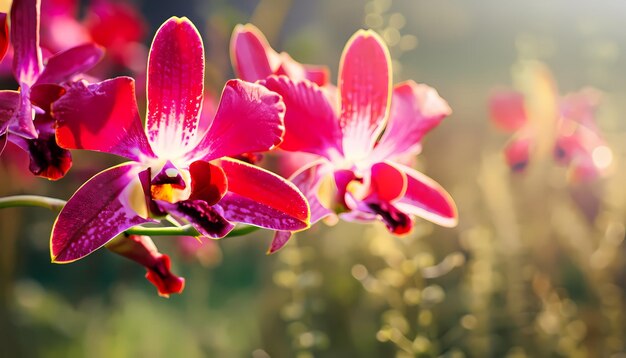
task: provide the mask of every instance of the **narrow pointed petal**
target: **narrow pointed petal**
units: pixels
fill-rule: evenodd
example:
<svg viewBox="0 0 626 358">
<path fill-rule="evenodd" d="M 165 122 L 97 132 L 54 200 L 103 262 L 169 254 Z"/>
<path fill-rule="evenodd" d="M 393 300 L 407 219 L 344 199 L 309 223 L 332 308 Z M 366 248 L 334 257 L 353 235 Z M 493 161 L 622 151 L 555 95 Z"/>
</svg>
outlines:
<svg viewBox="0 0 626 358">
<path fill-rule="evenodd" d="M 11 7 L 10 16 L 10 32 L 11 42 L 14 48 L 13 71 L 15 77 L 21 85 L 24 84 L 30 86 L 34 84 L 42 69 L 42 60 L 41 51 L 39 45 L 39 30 L 40 0 L 14 0 Z"/>
<path fill-rule="evenodd" d="M 213 238 L 221 238 L 225 236 L 234 228 L 234 224 L 230 223 L 225 217 L 224 213 L 219 205 L 210 206 L 207 202 L 200 200 L 187 200 L 174 203 L 162 201 L 156 201 L 159 207 L 164 211 L 174 216 L 183 218 L 193 225 L 201 235 Z"/>
<path fill-rule="evenodd" d="M 2 90 L 0 93 L 0 136 L 6 133 L 6 131 L 9 126 L 10 122 L 19 106 L 20 96 L 19 92 L 15 91 L 6 90 Z"/>
<path fill-rule="evenodd" d="M 0 13 L 0 61 L 2 61 L 8 49 L 9 43 L 9 31 L 7 19 L 7 13 Z"/>
<path fill-rule="evenodd" d="M 134 163 L 127 163 L 106 170 L 96 175 L 82 186 L 78 190 L 69 200 L 57 218 L 52 229 L 51 243 L 51 256 L 53 262 L 63 263 L 77 260 L 91 253 L 104 245 L 116 236 L 131 227 L 152 221 L 140 216 L 133 210 L 122 194 L 127 187 L 137 176 L 139 169 Z"/>
<path fill-rule="evenodd" d="M 285 111 L 285 106 L 280 96 L 260 85 L 237 80 L 230 80 L 225 85 L 215 119 L 212 123 L 206 135 L 189 156 L 193 160 L 200 159 L 208 161 L 226 156 L 235 156 L 249 152 L 260 152 L 270 150 L 281 142 L 284 131 L 284 124 L 283 119 Z"/>
<path fill-rule="evenodd" d="M 171 294 L 180 294 L 184 289 L 185 283 L 185 279 L 174 275 L 171 271 L 171 263 L 168 256 L 160 253 L 149 236 L 132 235 L 128 236 L 120 235 L 106 245 L 107 249 L 113 252 L 136 262 L 147 269 L 146 278 L 157 288 L 159 296 L 167 297 Z"/>
<path fill-rule="evenodd" d="M 345 47 L 340 64 L 339 75 L 339 85 L 341 101 L 340 125 L 344 133 L 343 147 L 346 157 L 359 159 L 368 155 L 382 130 L 388 117 L 391 89 L 391 63 L 389 53 L 386 46 L 380 37 L 372 31 L 360 30 L 352 36 Z"/>
<path fill-rule="evenodd" d="M 216 204 L 227 192 L 228 184 L 226 176 L 223 170 L 219 167 L 210 163 L 202 161 L 196 161 L 191 164 L 189 168 L 191 179 L 191 193 L 189 199 L 192 200 L 202 200 L 206 202 L 210 205 Z"/>
<path fill-rule="evenodd" d="M 146 129 L 147 136 L 157 155 L 164 158 L 176 158 L 186 153 L 189 146 L 196 143 L 195 139 L 202 104 L 204 87 L 204 50 L 201 37 L 194 25 L 186 18 L 173 17 L 164 23 L 157 32 L 154 38 L 150 52 L 148 66 L 147 94 L 148 102 Z"/>
<path fill-rule="evenodd" d="M 405 213 L 416 215 L 439 225 L 447 227 L 453 227 L 457 225 L 458 218 L 456 206 L 452 198 L 440 185 L 430 178 L 419 172 L 411 168 L 396 164 L 394 165 L 403 170 L 407 177 L 407 188 L 404 197 L 393 204 L 396 208 Z"/>
<path fill-rule="evenodd" d="M 135 94 L 134 80 L 128 77 L 120 77 L 88 85 L 83 82 L 74 83 L 60 99 L 52 105 L 52 115 L 57 121 L 56 137 L 60 146 L 69 149 L 84 149 L 105 152 L 122 156 L 137 161 L 146 156 L 150 157 L 154 156 L 143 131 L 138 112 Z"/>
<path fill-rule="evenodd" d="M 219 163 L 225 173 L 228 180 L 228 192 L 217 205 L 223 206 L 225 218 L 231 221 L 245 223 L 270 229 L 290 231 L 297 231 L 307 228 L 310 222 L 310 211 L 309 206 L 304 196 L 295 185 L 280 177 L 268 171 L 243 162 L 228 159 L 224 159 Z"/>
<path fill-rule="evenodd" d="M 261 83 L 269 89 L 281 95 L 286 106 L 285 119 L 285 134 L 280 148 L 287 151 L 306 152 L 323 156 L 330 160 L 342 152 L 342 135 L 337 118 L 333 110 L 332 105 L 318 86 L 308 81 L 293 81 L 284 76 L 271 76 Z"/>
<path fill-rule="evenodd" d="M 408 154 L 417 154 L 421 148 L 421 141 L 423 136 L 439 124 L 443 118 L 451 114 L 451 109 L 446 101 L 440 97 L 437 91 L 433 88 L 424 84 L 418 84 L 412 81 L 408 81 L 396 86 L 393 91 L 390 118 L 384 133 L 374 151 L 377 160 L 383 160 L 393 156 Z"/>
<path fill-rule="evenodd" d="M 267 40 L 260 30 L 251 24 L 245 25 L 237 25 L 233 31 L 231 38 L 230 47 L 231 61 L 237 77 L 249 82 L 253 82 L 263 79 L 272 74 L 279 65 L 280 60 L 278 55 L 270 46 Z"/>
<path fill-rule="evenodd" d="M 37 80 L 37 84 L 56 84 L 65 82 L 70 80 L 75 76 L 84 73 L 96 65 L 100 61 L 104 54 L 104 49 L 94 44 L 84 44 L 56 54 L 48 59 L 45 67 Z"/>
<path fill-rule="evenodd" d="M 274 235 L 273 239 L 267 251 L 267 254 L 272 254 L 284 247 L 292 236 L 292 232 L 288 231 L 277 231 Z"/>
<path fill-rule="evenodd" d="M 507 90 L 503 90 L 494 93 L 489 100 L 489 107 L 491 118 L 495 125 L 506 132 L 513 132 L 519 129 L 527 123 L 528 119 L 525 107 L 524 98 L 523 94 L 515 91 Z"/>
</svg>

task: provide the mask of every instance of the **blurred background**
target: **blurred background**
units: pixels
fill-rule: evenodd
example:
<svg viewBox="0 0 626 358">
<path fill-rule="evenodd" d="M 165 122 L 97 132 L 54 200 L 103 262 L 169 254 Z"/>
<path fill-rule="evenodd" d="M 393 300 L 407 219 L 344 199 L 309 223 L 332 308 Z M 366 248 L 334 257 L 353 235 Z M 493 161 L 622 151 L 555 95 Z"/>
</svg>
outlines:
<svg viewBox="0 0 626 358">
<path fill-rule="evenodd" d="M 186 278 L 185 293 L 163 299 L 144 277 L 144 268 L 102 249 L 70 265 L 50 264 L 49 233 L 56 213 L 36 208 L 0 210 L 0 357 L 415 357 L 626 357 L 626 274 L 624 244 L 626 213 L 626 142 L 626 34 L 624 27 L 625 1 L 534 0 L 522 1 L 388 0 L 195 0 L 157 1 L 140 0 L 126 2 L 141 17 L 133 19 L 132 51 L 112 48 L 98 75 L 132 74 L 141 82 L 147 46 L 159 25 L 172 15 L 190 17 L 203 35 L 207 53 L 207 89 L 217 95 L 226 80 L 233 77 L 227 46 L 234 25 L 250 22 L 262 29 L 275 50 L 288 52 L 298 62 L 329 65 L 334 83 L 344 42 L 359 28 L 372 28 L 382 35 L 392 51 L 395 83 L 409 79 L 434 86 L 455 112 L 426 138 L 416 166 L 448 190 L 458 205 L 460 220 L 457 229 L 441 228 L 419 219 L 411 236 L 400 238 L 389 235 L 382 224 L 363 225 L 341 222 L 331 228 L 322 223 L 295 238 L 277 254 L 265 256 L 272 234 L 264 231 L 205 244 L 196 252 L 183 251 L 174 238 L 154 238 L 161 251 L 171 256 L 174 272 Z M 591 181 L 574 181 L 567 168 L 556 165 L 550 155 L 535 153 L 523 174 L 510 171 L 502 151 L 511 135 L 496 129 L 489 117 L 489 97 L 501 87 L 521 90 L 537 118 L 547 117 L 558 97 L 588 86 L 603 92 L 595 120 L 613 154 L 606 172 Z M 108 155 L 73 152 L 74 166 L 66 177 L 55 183 L 29 176 L 27 158 L 8 147 L 0 163 L 0 195 L 39 194 L 67 199 L 85 179 L 114 163 Z M 81 1 L 70 15 L 80 21 L 96 21 L 104 15 L 93 10 L 93 2 Z M 70 34 L 53 23 L 48 27 L 42 22 L 42 39 L 48 36 L 51 49 Z M 16 88 L 5 68 L 3 88 Z M 268 154 L 264 164 L 273 165 L 277 160 Z"/>
</svg>

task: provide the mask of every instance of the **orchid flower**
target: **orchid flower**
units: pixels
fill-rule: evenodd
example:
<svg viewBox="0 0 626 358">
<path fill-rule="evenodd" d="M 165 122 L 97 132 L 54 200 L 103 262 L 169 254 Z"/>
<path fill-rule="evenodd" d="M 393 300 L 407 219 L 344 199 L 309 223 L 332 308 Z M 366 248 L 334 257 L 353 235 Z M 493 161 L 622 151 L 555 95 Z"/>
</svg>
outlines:
<svg viewBox="0 0 626 358">
<path fill-rule="evenodd" d="M 549 138 L 552 149 L 552 155 L 556 163 L 568 167 L 570 172 L 570 178 L 574 181 L 591 181 L 605 173 L 612 161 L 612 152 L 603 139 L 595 121 L 595 112 L 600 100 L 600 93 L 596 90 L 588 88 L 569 94 L 561 98 L 556 98 L 556 105 L 557 111 L 552 118 L 547 118 L 553 123 L 543 124 L 553 128 L 553 137 Z M 518 172 L 524 171 L 533 157 L 540 130 L 529 118 L 525 97 L 522 93 L 511 90 L 501 90 L 492 95 L 489 102 L 491 117 L 494 124 L 505 132 L 514 133 L 513 138 L 509 141 L 504 150 L 506 161 L 513 171 Z"/>
<path fill-rule="evenodd" d="M 81 20 L 76 18 L 79 4 L 78 0 L 48 0 L 43 4 L 42 29 L 42 43 L 51 50 L 57 50 L 71 47 L 84 42 L 93 42 L 107 49 L 105 65 L 121 65 L 136 72 L 145 70 L 145 59 L 147 52 L 143 43 L 147 28 L 146 22 L 140 11 L 131 4 L 108 0 L 93 0 L 85 9 L 85 17 Z"/>
<path fill-rule="evenodd" d="M 285 52 L 278 53 L 272 49 L 267 40 L 260 30 L 251 24 L 236 26 L 231 37 L 231 55 L 233 66 L 238 77 L 246 81 L 252 82 L 264 79 L 270 75 L 285 75 L 294 80 L 308 79 L 320 86 L 326 85 L 329 81 L 329 70 L 325 66 L 309 65 L 304 65 L 299 63 L 292 59 L 290 55 Z"/>
<path fill-rule="evenodd" d="M 53 262 L 64 263 L 79 259 L 93 252 L 130 227 L 155 221 L 169 214 L 178 221 L 186 221 L 195 227 L 200 235 L 215 238 L 224 237 L 239 222 L 276 230 L 301 230 L 309 227 L 310 211 L 304 196 L 294 185 L 274 174 L 249 164 L 225 157 L 243 153 L 269 150 L 281 142 L 284 130 L 283 119 L 285 108 L 280 96 L 259 85 L 233 79 L 226 83 L 215 117 L 210 121 L 200 119 L 204 88 L 204 50 L 201 38 L 195 26 L 186 18 L 172 17 L 161 26 L 154 37 L 148 61 L 147 112 L 144 132 L 141 127 L 134 90 L 134 81 L 127 77 L 120 77 L 93 84 L 77 83 L 60 99 L 53 104 L 52 112 L 58 122 L 56 133 L 60 145 L 65 148 L 95 150 L 119 155 L 132 161 L 105 170 L 89 180 L 70 198 L 55 222 L 51 237 L 51 254 Z"/>
<path fill-rule="evenodd" d="M 451 109 L 432 87 L 410 81 L 391 88 L 391 63 L 388 51 L 381 39 L 374 32 L 360 30 L 348 42 L 343 53 L 339 71 L 338 108 L 323 89 L 308 80 L 273 75 L 260 82 L 283 97 L 287 108 L 285 116 L 286 133 L 280 148 L 286 151 L 312 153 L 319 159 L 303 167 L 290 178 L 303 192 L 311 205 L 311 223 L 338 212 L 341 218 L 352 221 L 382 220 L 392 233 L 400 235 L 412 230 L 414 214 L 443 226 L 456 226 L 457 214 L 455 205 L 449 194 L 433 180 L 411 168 L 400 163 L 409 155 L 416 155 L 420 150 L 422 137 L 445 117 L 451 113 Z M 292 234 L 288 231 L 278 231 L 268 252 L 274 252 L 282 247 Z M 245 54 L 234 53 L 243 62 Z"/>
<path fill-rule="evenodd" d="M 94 44 L 85 44 L 54 55 L 43 64 L 39 43 L 39 24 L 40 0 L 16 0 L 12 3 L 10 15 L 10 41 L 14 47 L 13 73 L 20 86 L 19 91 L 0 90 L 0 143 L 10 141 L 30 154 L 30 169 L 34 174 L 55 180 L 61 178 L 71 166 L 71 157 L 68 151 L 59 147 L 55 141 L 54 130 L 54 122 L 49 114 L 50 104 L 66 91 L 63 86 L 80 74 L 89 69 L 99 61 L 103 54 L 102 50 Z"/>
</svg>

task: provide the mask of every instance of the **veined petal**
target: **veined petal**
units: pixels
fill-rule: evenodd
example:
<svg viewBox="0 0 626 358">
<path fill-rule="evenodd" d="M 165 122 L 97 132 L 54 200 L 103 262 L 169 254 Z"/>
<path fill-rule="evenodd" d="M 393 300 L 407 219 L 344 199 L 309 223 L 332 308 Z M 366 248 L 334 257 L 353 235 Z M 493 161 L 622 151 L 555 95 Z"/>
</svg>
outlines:
<svg viewBox="0 0 626 358">
<path fill-rule="evenodd" d="M 285 119 L 285 134 L 280 148 L 287 151 L 306 152 L 323 156 L 330 160 L 342 153 L 342 135 L 337 118 L 328 100 L 318 86 L 308 81 L 293 81 L 284 76 L 271 76 L 261 83 L 269 89 L 281 95 L 286 106 Z"/>
<path fill-rule="evenodd" d="M 11 7 L 10 16 L 10 38 L 14 49 L 13 68 L 13 72 L 15 77 L 21 85 L 25 84 L 30 87 L 34 84 L 42 69 L 42 58 L 39 43 L 40 0 L 14 0 Z"/>
<path fill-rule="evenodd" d="M 430 178 L 419 172 L 411 168 L 403 166 L 399 164 L 393 164 L 407 175 L 407 187 L 405 195 L 398 201 L 393 204 L 403 213 L 416 215 L 439 225 L 447 227 L 452 227 L 456 226 L 458 218 L 456 206 L 452 198 L 440 185 Z"/>
<path fill-rule="evenodd" d="M 7 19 L 7 13 L 0 13 L 0 62 L 4 57 L 8 49 L 9 41 L 9 31 Z"/>
<path fill-rule="evenodd" d="M 2 90 L 0 93 L 0 136 L 4 134 L 9 126 L 10 122 L 19 106 L 20 96 L 19 92 L 15 91 L 6 90 Z"/>
<path fill-rule="evenodd" d="M 303 193 L 309 204 L 311 213 L 310 224 L 312 225 L 327 216 L 333 215 L 333 212 L 322 204 L 318 195 L 320 185 L 324 176 L 329 174 L 326 169 L 324 161 L 316 161 L 304 167 L 295 173 L 289 180 Z M 288 231 L 277 231 L 267 252 L 269 255 L 282 248 L 292 236 L 292 232 Z"/>
<path fill-rule="evenodd" d="M 346 45 L 341 60 L 339 70 L 339 83 L 341 103 L 340 127 L 343 131 L 343 151 L 346 157 L 352 159 L 361 159 L 367 157 L 379 135 L 383 129 L 388 116 L 391 90 L 391 63 L 388 49 L 380 37 L 372 31 L 360 30 L 352 36 Z"/>
<path fill-rule="evenodd" d="M 309 227 L 311 213 L 307 202 L 304 196 L 295 185 L 280 177 L 268 171 L 243 162 L 224 158 L 220 161 L 220 165 L 224 171 L 228 180 L 228 192 L 218 204 L 224 209 L 224 217 L 231 221 L 245 223 L 275 230 L 298 231 Z"/>
<path fill-rule="evenodd" d="M 129 203 L 125 203 L 122 194 L 126 188 L 134 179 L 140 169 L 135 163 L 126 163 L 106 170 L 98 174 L 85 183 L 69 200 L 57 218 L 53 226 L 50 246 L 52 261 L 59 263 L 73 262 L 93 252 L 130 227 L 151 221 L 140 216 L 132 209 Z"/>
<path fill-rule="evenodd" d="M 104 49 L 94 44 L 84 44 L 56 54 L 48 59 L 45 67 L 37 80 L 37 84 L 56 84 L 68 81 L 73 77 L 91 69 L 104 56 Z"/>
<path fill-rule="evenodd" d="M 489 107 L 491 118 L 495 125 L 501 129 L 508 132 L 513 132 L 519 129 L 527 123 L 528 121 L 523 94 L 512 90 L 504 90 L 493 93 L 489 101 Z"/>
<path fill-rule="evenodd" d="M 193 152 L 189 153 L 188 159 L 193 160 L 200 159 L 208 161 L 226 156 L 236 156 L 243 153 L 267 151 L 280 143 L 284 132 L 284 124 L 283 119 L 285 111 L 285 106 L 280 96 L 260 85 L 237 80 L 230 80 L 225 85 L 215 119 L 213 121 L 206 135 L 199 143 Z"/>
<path fill-rule="evenodd" d="M 393 92 L 389 122 L 379 142 L 374 150 L 376 159 L 383 160 L 393 156 L 405 154 L 416 154 L 420 151 L 422 137 L 441 122 L 441 120 L 453 112 L 448 104 L 438 93 L 434 88 L 424 84 L 418 84 L 412 81 L 407 81 L 396 86 Z"/>
<path fill-rule="evenodd" d="M 155 35 L 150 52 L 148 64 L 147 96 L 148 102 L 147 110 L 146 133 L 151 144 L 157 155 L 162 158 L 177 158 L 189 151 L 188 147 L 196 143 L 196 135 L 203 97 L 204 85 L 204 50 L 201 37 L 194 25 L 186 18 L 172 17 L 161 26 Z"/>
<path fill-rule="evenodd" d="M 181 294 L 185 284 L 185 279 L 174 275 L 171 271 L 171 265 L 169 256 L 159 253 L 152 240 L 147 236 L 132 235 L 128 236 L 120 235 L 106 245 L 107 249 L 115 253 L 125 257 L 145 267 L 147 271 L 146 278 L 157 288 L 159 296 L 166 297 L 173 293 Z"/>
<path fill-rule="evenodd" d="M 99 151 L 115 154 L 138 161 L 144 156 L 153 157 L 154 155 L 143 131 L 138 112 L 135 95 L 134 80 L 128 77 L 120 77 L 88 85 L 83 82 L 78 82 L 71 85 L 66 94 L 52 105 L 52 115 L 57 121 L 56 137 L 60 146 L 69 149 L 83 149 Z"/>
<path fill-rule="evenodd" d="M 272 74 L 280 66 L 280 59 L 278 54 L 272 49 L 267 40 L 258 28 L 250 24 L 244 25 L 237 25 L 234 29 L 231 37 L 230 48 L 231 61 L 237 77 L 249 82 L 253 82 L 263 79 Z"/>
</svg>

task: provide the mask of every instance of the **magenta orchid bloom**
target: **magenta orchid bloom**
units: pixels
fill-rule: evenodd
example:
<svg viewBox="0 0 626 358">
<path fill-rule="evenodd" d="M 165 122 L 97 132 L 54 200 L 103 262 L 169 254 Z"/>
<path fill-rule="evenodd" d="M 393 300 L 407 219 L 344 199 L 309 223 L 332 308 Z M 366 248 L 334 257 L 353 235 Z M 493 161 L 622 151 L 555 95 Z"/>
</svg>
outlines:
<svg viewBox="0 0 626 358">
<path fill-rule="evenodd" d="M 382 220 L 393 234 L 406 234 L 413 228 L 412 216 L 416 215 L 441 225 L 451 227 L 457 224 L 457 213 L 455 205 L 449 194 L 433 180 L 402 163 L 407 155 L 416 155 L 420 150 L 422 137 L 451 112 L 450 108 L 432 87 L 410 81 L 402 83 L 391 89 L 391 66 L 388 51 L 381 39 L 374 32 L 361 30 L 350 39 L 345 47 L 340 65 L 338 94 L 340 107 L 336 108 L 330 96 L 317 85 L 309 81 L 273 75 L 261 82 L 269 89 L 282 95 L 287 107 L 285 118 L 286 133 L 280 148 L 286 151 L 312 153 L 321 159 L 304 166 L 290 178 L 305 194 L 310 203 L 312 223 L 338 212 L 342 218 L 353 221 Z M 291 235 L 290 231 L 278 231 L 268 252 L 274 252 L 284 246 Z M 323 193 L 327 182 L 332 183 L 330 193 Z"/>
<path fill-rule="evenodd" d="M 600 131 L 595 122 L 595 112 L 601 96 L 598 91 L 587 88 L 575 93 L 569 94 L 560 99 L 558 105 L 558 118 L 554 118 L 555 136 L 552 140 L 553 156 L 556 163 L 570 168 L 570 178 L 575 181 L 591 181 L 604 174 L 612 162 L 612 152 L 602 137 Z M 537 139 L 537 130 L 529 119 L 526 108 L 524 95 L 518 92 L 509 90 L 495 92 L 490 99 L 490 107 L 491 117 L 495 125 L 506 132 L 515 134 L 506 146 L 504 152 L 507 163 L 514 172 L 523 172 L 531 160 Z"/>
<path fill-rule="evenodd" d="M 77 76 L 94 66 L 103 55 L 103 51 L 95 44 L 85 44 L 54 55 L 43 64 L 39 43 L 39 26 L 40 2 L 36 0 L 15 0 L 12 4 L 10 15 L 10 41 L 14 48 L 13 65 L 13 73 L 20 86 L 19 91 L 0 90 L 0 142 L 10 141 L 30 154 L 30 169 L 34 174 L 55 180 L 61 178 L 71 166 L 71 157 L 68 151 L 59 147 L 55 141 L 54 130 L 54 122 L 49 114 L 50 104 L 65 92 L 64 86 L 73 80 Z"/>
<path fill-rule="evenodd" d="M 145 58 L 147 52 L 143 44 L 147 31 L 146 22 L 140 11 L 131 4 L 108 0 L 93 0 L 85 10 L 85 16 L 83 20 L 77 20 L 79 2 L 75 0 L 48 0 L 43 5 L 43 36 L 42 41 L 46 47 L 52 50 L 64 49 L 85 42 L 93 42 L 107 49 L 106 64 L 112 64 L 121 65 L 135 71 L 145 70 Z"/>
<path fill-rule="evenodd" d="M 142 129 L 135 98 L 133 79 L 120 77 L 93 84 L 76 83 L 53 105 L 52 112 L 58 122 L 56 133 L 60 145 L 65 148 L 95 150 L 119 155 L 132 161 L 108 169 L 91 178 L 70 198 L 55 222 L 51 238 L 51 254 L 53 262 L 64 263 L 79 259 L 89 254 L 132 226 L 151 222 L 168 214 L 193 225 L 201 235 L 214 238 L 224 237 L 234 226 L 232 221 L 277 230 L 301 230 L 309 227 L 310 211 L 305 198 L 294 185 L 274 174 L 249 164 L 225 157 L 243 153 L 269 150 L 281 142 L 284 130 L 283 119 L 285 108 L 280 96 L 259 85 L 237 80 L 227 82 L 214 118 L 210 121 L 200 119 L 204 88 L 204 50 L 201 38 L 195 27 L 188 19 L 172 17 L 161 26 L 154 38 L 148 60 L 147 109 L 145 133 Z"/>
<path fill-rule="evenodd" d="M 237 25 L 232 33 L 230 47 L 233 66 L 238 77 L 246 81 L 252 82 L 264 79 L 272 74 L 277 75 L 285 75 L 294 80 L 308 79 L 321 87 L 329 83 L 329 70 L 325 66 L 309 65 L 304 65 L 299 63 L 294 60 L 285 52 L 278 53 L 272 49 L 264 35 L 252 24 Z"/>
</svg>

